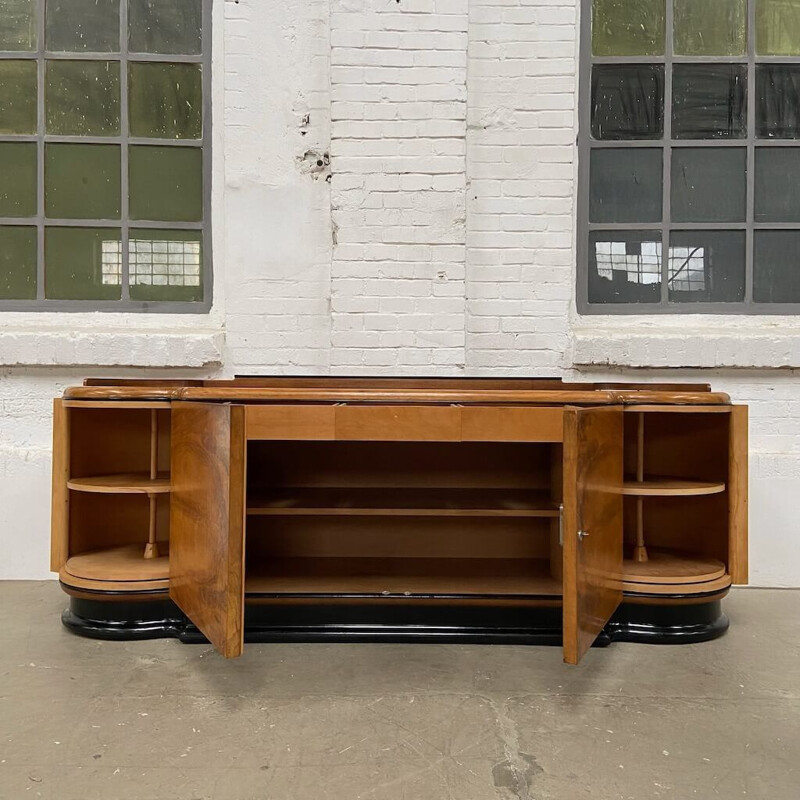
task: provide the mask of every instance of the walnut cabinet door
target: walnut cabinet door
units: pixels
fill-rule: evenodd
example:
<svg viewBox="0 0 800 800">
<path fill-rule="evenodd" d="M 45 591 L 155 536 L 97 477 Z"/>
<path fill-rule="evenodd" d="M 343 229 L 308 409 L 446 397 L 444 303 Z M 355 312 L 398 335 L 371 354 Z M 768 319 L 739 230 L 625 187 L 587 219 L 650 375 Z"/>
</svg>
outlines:
<svg viewBox="0 0 800 800">
<path fill-rule="evenodd" d="M 623 561 L 623 409 L 617 406 L 588 408 L 566 408 L 564 414 L 564 471 L 563 572 L 563 649 L 565 663 L 577 664 L 622 602 L 621 580 Z"/>
<path fill-rule="evenodd" d="M 170 540 L 170 597 L 223 656 L 237 658 L 243 651 L 244 619 L 244 556 L 246 448 L 244 407 L 227 404 L 177 402 L 172 405 Z"/>
</svg>

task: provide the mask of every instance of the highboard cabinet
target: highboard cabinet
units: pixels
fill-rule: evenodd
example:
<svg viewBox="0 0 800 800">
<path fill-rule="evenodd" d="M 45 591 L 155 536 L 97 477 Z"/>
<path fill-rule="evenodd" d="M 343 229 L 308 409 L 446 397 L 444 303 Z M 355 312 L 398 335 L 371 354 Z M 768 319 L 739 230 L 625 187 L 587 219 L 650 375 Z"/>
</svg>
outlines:
<svg viewBox="0 0 800 800">
<path fill-rule="evenodd" d="M 241 378 L 229 381 L 87 381 L 54 402 L 52 566 L 71 602 L 62 622 L 78 634 L 111 640 L 174 636 L 184 641 L 210 641 L 226 658 L 240 656 L 245 641 L 450 641 L 562 644 L 566 662 L 576 664 L 591 646 L 618 640 L 672 643 L 703 641 L 722 634 L 729 625 L 720 605 L 731 584 L 747 582 L 747 409 L 705 385 L 569 384 L 547 379 Z"/>
</svg>

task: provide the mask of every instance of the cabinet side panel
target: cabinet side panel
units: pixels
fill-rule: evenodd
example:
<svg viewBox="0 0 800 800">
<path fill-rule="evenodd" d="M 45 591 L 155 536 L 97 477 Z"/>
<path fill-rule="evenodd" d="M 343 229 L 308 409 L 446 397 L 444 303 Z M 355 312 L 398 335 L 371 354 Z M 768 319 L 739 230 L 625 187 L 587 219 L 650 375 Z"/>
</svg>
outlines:
<svg viewBox="0 0 800 800">
<path fill-rule="evenodd" d="M 734 406 L 730 418 L 728 497 L 729 503 L 729 570 L 734 584 L 746 584 L 748 580 L 748 420 L 748 406 Z"/>
<path fill-rule="evenodd" d="M 69 491 L 67 487 L 69 476 L 70 453 L 69 409 L 64 407 L 63 402 L 60 398 L 54 400 L 53 417 L 52 501 L 51 514 L 51 551 L 50 570 L 58 573 L 69 558 Z"/>
</svg>

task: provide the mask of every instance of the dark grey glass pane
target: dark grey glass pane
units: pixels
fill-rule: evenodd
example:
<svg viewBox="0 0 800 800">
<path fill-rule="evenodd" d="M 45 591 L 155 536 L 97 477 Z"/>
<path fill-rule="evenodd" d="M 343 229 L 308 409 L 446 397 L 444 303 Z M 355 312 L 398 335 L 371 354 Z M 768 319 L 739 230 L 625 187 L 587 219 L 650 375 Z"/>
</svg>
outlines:
<svg viewBox="0 0 800 800">
<path fill-rule="evenodd" d="M 662 218 L 662 151 L 654 148 L 604 149 L 592 149 L 590 161 L 590 221 L 598 223 L 643 222 L 659 222 Z"/>
<path fill-rule="evenodd" d="M 659 303 L 661 290 L 662 248 L 660 231 L 595 231 L 590 234 L 589 249 L 589 266 L 588 299 L 590 303 Z"/>
<path fill-rule="evenodd" d="M 0 226 L 0 299 L 31 300 L 36 298 L 37 290 L 37 229 L 33 227 Z"/>
<path fill-rule="evenodd" d="M 46 0 L 46 46 L 49 51 L 58 52 L 118 52 L 120 48 L 120 0 Z"/>
<path fill-rule="evenodd" d="M 133 0 L 129 1 L 129 51 L 136 53 L 186 54 L 200 54 L 202 50 L 202 0 Z"/>
<path fill-rule="evenodd" d="M 47 216 L 52 219 L 119 219 L 121 211 L 121 148 L 117 145 L 48 143 L 46 147 L 45 166 L 45 203 Z"/>
<path fill-rule="evenodd" d="M 0 51 L 31 51 L 36 49 L 37 38 L 36 11 L 37 7 L 36 0 L 0 0 Z"/>
<path fill-rule="evenodd" d="M 746 65 L 676 64 L 673 69 L 672 138 L 683 139 L 730 138 L 743 138 L 746 134 Z"/>
<path fill-rule="evenodd" d="M 742 148 L 675 148 L 672 152 L 671 187 L 671 217 L 673 222 L 735 222 L 744 220 L 746 211 L 746 150 Z"/>
<path fill-rule="evenodd" d="M 150 138 L 202 139 L 203 98 L 202 89 L 202 67 L 198 64 L 166 63 L 132 63 L 129 68 L 130 132 L 132 136 Z"/>
<path fill-rule="evenodd" d="M 800 65 L 771 65 L 764 64 L 756 66 L 756 135 L 761 138 L 776 138 L 791 139 L 800 137 Z"/>
<path fill-rule="evenodd" d="M 604 65 L 592 67 L 592 136 L 599 140 L 659 139 L 663 132 L 664 65 Z"/>
<path fill-rule="evenodd" d="M 745 268 L 745 248 L 746 236 L 744 231 L 673 231 L 670 236 L 668 267 L 669 302 L 738 302 L 744 300 Z"/>
<path fill-rule="evenodd" d="M 754 245 L 753 297 L 755 302 L 774 303 L 793 303 L 800 302 L 800 231 L 756 231 Z"/>
<path fill-rule="evenodd" d="M 757 148 L 755 152 L 755 220 L 759 222 L 800 222 L 800 148 Z"/>
<path fill-rule="evenodd" d="M 47 62 L 46 81 L 46 133 L 61 135 L 110 136 L 120 132 L 120 62 L 76 60 L 55 60 Z"/>
<path fill-rule="evenodd" d="M 201 301 L 203 297 L 202 254 L 202 231 L 193 231 L 139 229 L 130 231 L 129 252 L 130 296 L 132 300 L 160 301 Z"/>
<path fill-rule="evenodd" d="M 62 228 L 52 227 L 45 230 L 45 295 L 49 299 L 88 300 L 119 300 L 121 296 L 121 247 L 119 230 L 99 228 Z"/>
</svg>

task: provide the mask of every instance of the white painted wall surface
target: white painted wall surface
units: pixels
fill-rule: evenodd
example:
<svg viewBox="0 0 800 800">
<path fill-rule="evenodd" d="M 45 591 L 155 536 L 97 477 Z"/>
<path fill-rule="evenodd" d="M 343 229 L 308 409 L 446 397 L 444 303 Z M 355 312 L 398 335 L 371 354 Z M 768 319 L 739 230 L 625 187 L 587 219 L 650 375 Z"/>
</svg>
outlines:
<svg viewBox="0 0 800 800">
<path fill-rule="evenodd" d="M 800 324 L 793 318 L 677 317 L 578 317 L 574 311 L 574 244 L 577 6 L 558 0 L 217 0 L 214 15 L 214 217 L 215 303 L 209 316 L 3 314 L 0 324 L 0 578 L 45 578 L 48 572 L 51 423 L 51 399 L 86 376 L 230 376 L 236 374 L 554 375 L 576 380 L 701 380 L 751 406 L 751 582 L 756 585 L 800 586 L 800 391 Z"/>
</svg>

